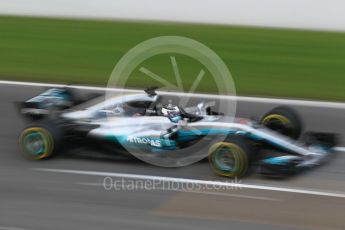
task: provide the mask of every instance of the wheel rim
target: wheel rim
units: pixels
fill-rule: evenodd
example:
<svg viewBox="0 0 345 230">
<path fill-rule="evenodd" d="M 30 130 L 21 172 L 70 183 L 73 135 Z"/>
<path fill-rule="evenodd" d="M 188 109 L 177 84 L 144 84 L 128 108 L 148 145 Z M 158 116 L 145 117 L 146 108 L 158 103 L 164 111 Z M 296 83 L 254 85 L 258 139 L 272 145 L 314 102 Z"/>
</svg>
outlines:
<svg viewBox="0 0 345 230">
<path fill-rule="evenodd" d="M 25 130 L 24 130 L 22 134 L 20 139 L 21 145 L 27 157 L 28 157 L 35 160 L 42 159 L 48 157 L 51 153 L 53 149 L 53 144 L 52 139 L 49 133 L 43 129 L 41 128 L 30 128 Z"/>
<path fill-rule="evenodd" d="M 239 177 L 243 175 L 247 171 L 248 165 L 247 158 L 243 150 L 238 146 L 236 144 L 224 142 L 221 142 L 214 145 L 210 148 L 209 154 L 209 158 L 211 165 L 217 174 L 224 176 L 231 177 Z"/>
<path fill-rule="evenodd" d="M 229 148 L 222 148 L 218 150 L 218 151 L 215 155 L 214 160 L 217 166 L 223 171 L 232 171 L 234 166 L 235 161 L 234 156 L 232 152 Z"/>
<path fill-rule="evenodd" d="M 33 132 L 31 133 L 30 133 L 24 137 L 24 145 L 27 150 L 27 152 L 33 155 L 38 156 L 44 153 L 46 148 L 46 142 L 42 134 L 38 132 Z"/>
</svg>

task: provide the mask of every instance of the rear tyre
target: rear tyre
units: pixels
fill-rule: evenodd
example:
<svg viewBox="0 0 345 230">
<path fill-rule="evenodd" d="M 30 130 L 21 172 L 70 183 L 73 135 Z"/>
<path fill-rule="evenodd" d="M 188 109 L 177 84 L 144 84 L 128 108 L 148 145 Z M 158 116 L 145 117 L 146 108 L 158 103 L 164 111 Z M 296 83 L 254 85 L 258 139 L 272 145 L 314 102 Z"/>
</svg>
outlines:
<svg viewBox="0 0 345 230">
<path fill-rule="evenodd" d="M 250 142 L 245 139 L 241 137 L 230 137 L 225 140 L 221 142 L 216 143 L 210 147 L 209 152 L 209 162 L 214 171 L 218 174 L 222 176 L 231 177 L 241 177 L 245 175 L 248 171 L 253 155 L 253 150 Z"/>
<path fill-rule="evenodd" d="M 270 129 L 289 137 L 294 139 L 298 139 L 301 134 L 302 130 L 302 122 L 298 115 L 296 111 L 288 107 L 280 106 L 282 107 L 279 107 L 275 108 L 263 116 L 260 122 L 263 125 Z"/>
<path fill-rule="evenodd" d="M 43 121 L 28 126 L 28 127 L 23 130 L 19 138 L 20 145 L 21 145 L 24 156 L 29 159 L 34 160 L 39 160 L 49 158 L 56 154 L 58 150 L 58 148 L 61 143 L 62 138 L 62 134 L 59 128 L 56 124 L 52 122 Z"/>
</svg>

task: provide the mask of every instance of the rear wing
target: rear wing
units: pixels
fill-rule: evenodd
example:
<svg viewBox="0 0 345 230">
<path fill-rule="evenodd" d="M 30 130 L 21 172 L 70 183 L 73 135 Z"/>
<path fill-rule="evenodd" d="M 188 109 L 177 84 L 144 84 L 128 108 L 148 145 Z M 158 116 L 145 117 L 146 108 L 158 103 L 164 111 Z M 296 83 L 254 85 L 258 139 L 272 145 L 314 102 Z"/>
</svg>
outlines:
<svg viewBox="0 0 345 230">
<path fill-rule="evenodd" d="M 34 97 L 22 102 L 14 102 L 15 106 L 16 106 L 19 113 L 25 117 L 31 119 L 35 120 L 42 119 L 48 116 L 57 111 L 62 111 L 68 109 L 85 102 L 93 99 L 102 95 L 102 94 L 98 93 L 88 94 L 86 96 L 78 95 L 78 97 L 76 93 L 73 89 L 69 88 L 50 88 Z"/>
</svg>

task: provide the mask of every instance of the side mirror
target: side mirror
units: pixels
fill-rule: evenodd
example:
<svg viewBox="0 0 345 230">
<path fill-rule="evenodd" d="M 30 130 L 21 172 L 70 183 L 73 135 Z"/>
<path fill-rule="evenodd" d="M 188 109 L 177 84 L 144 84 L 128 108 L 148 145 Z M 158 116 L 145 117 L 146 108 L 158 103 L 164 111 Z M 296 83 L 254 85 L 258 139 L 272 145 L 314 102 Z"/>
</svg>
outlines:
<svg viewBox="0 0 345 230">
<path fill-rule="evenodd" d="M 203 109 L 205 105 L 205 104 L 206 103 L 202 102 L 197 105 L 197 106 L 199 110 Z"/>
<path fill-rule="evenodd" d="M 205 103 L 204 101 L 198 104 L 197 103 L 198 112 L 197 110 L 197 115 L 202 116 L 207 114 L 206 111 L 205 107 Z"/>
</svg>

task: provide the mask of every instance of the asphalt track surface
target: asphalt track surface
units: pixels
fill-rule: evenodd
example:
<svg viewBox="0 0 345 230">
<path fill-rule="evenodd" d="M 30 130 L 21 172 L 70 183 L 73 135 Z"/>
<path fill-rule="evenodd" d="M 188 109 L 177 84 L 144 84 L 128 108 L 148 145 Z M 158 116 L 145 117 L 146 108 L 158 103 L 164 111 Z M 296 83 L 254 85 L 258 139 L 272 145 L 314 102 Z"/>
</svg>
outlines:
<svg viewBox="0 0 345 230">
<path fill-rule="evenodd" d="M 12 102 L 26 99 L 41 91 L 41 87 L 0 84 L 0 155 L 0 229 L 266 229 L 344 229 L 345 221 L 345 153 L 338 151 L 330 162 L 300 175 L 283 180 L 274 180 L 262 177 L 253 173 L 237 183 L 250 186 L 238 188 L 230 187 L 209 187 L 186 192 L 181 185 L 191 179 L 198 185 L 227 182 L 225 178 L 219 177 L 213 173 L 207 162 L 200 162 L 190 166 L 181 168 L 162 168 L 149 165 L 139 161 L 107 156 L 77 151 L 64 153 L 53 159 L 37 162 L 28 161 L 21 156 L 17 140 L 18 135 L 25 124 L 20 118 Z M 322 107 L 303 105 L 293 105 L 305 120 L 305 130 L 335 132 L 341 135 L 339 146 L 345 146 L 345 124 L 345 109 L 341 108 Z M 280 103 L 238 101 L 237 116 L 244 117 L 260 116 Z M 153 189 L 141 189 L 142 183 L 137 183 L 135 189 L 126 186 L 134 181 L 152 180 L 157 176 L 166 183 L 164 188 L 160 183 Z M 124 181 L 120 189 L 107 189 L 102 185 L 107 175 L 114 181 Z"/>
</svg>

